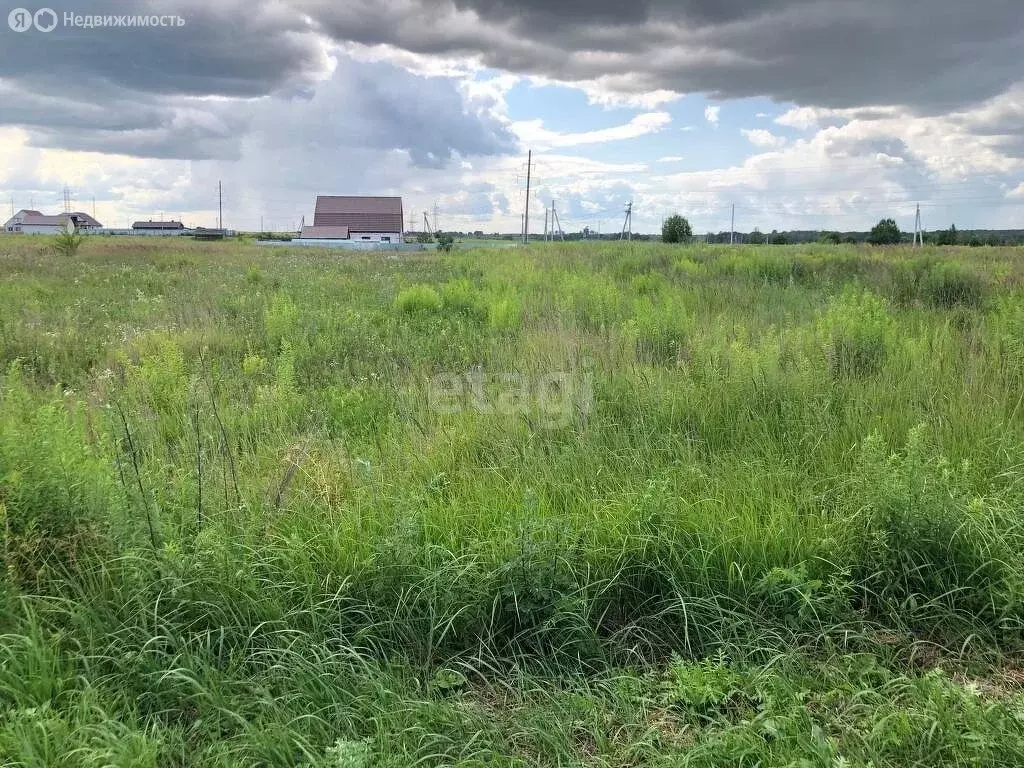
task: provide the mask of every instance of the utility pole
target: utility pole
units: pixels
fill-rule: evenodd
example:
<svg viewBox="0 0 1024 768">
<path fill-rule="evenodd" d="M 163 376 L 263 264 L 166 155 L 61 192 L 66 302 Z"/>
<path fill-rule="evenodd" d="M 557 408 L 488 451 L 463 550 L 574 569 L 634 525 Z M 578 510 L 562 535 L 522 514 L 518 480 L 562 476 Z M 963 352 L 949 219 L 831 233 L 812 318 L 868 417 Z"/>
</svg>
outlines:
<svg viewBox="0 0 1024 768">
<path fill-rule="evenodd" d="M 558 218 L 554 200 L 552 200 L 551 215 L 552 222 L 551 227 L 551 240 L 554 241 L 555 232 L 555 228 L 557 225 L 557 231 L 560 238 L 564 243 L 564 234 L 561 227 L 560 221 Z"/>
<path fill-rule="evenodd" d="M 218 230 L 223 229 L 222 216 L 222 183 L 218 180 Z"/>
<path fill-rule="evenodd" d="M 433 207 L 433 231 L 436 233 L 438 230 L 438 205 L 436 200 Z"/>
<path fill-rule="evenodd" d="M 923 233 L 921 216 L 920 205 L 918 202 L 916 210 L 915 230 L 914 235 L 913 246 L 914 248 L 923 247 Z"/>
<path fill-rule="evenodd" d="M 429 220 L 427 211 L 423 211 L 424 231 L 432 236 L 434 234 L 434 230 L 431 226 Z"/>
<path fill-rule="evenodd" d="M 63 191 L 64 195 L 64 210 L 65 214 L 70 214 L 70 192 L 67 186 L 65 186 Z"/>
<path fill-rule="evenodd" d="M 734 245 L 735 233 L 735 204 L 732 204 L 731 226 L 730 235 L 730 245 Z"/>
<path fill-rule="evenodd" d="M 547 208 L 545 208 L 544 236 L 544 241 L 548 241 L 548 230 L 549 216 L 549 212 Z M 13 210 L 13 202 L 12 204 L 12 212 Z"/>
<path fill-rule="evenodd" d="M 92 211 L 93 219 L 96 219 L 96 207 L 95 196 L 93 196 L 92 199 Z"/>
<path fill-rule="evenodd" d="M 531 176 L 532 166 L 532 149 L 528 151 L 527 177 L 526 196 L 526 201 L 525 210 L 523 218 L 523 241 L 525 245 L 529 240 L 529 217 L 530 195 Z"/>
<path fill-rule="evenodd" d="M 620 234 L 620 240 L 625 239 L 631 240 L 631 219 L 633 203 L 631 200 L 627 205 L 625 211 L 625 217 L 622 230 Z"/>
</svg>

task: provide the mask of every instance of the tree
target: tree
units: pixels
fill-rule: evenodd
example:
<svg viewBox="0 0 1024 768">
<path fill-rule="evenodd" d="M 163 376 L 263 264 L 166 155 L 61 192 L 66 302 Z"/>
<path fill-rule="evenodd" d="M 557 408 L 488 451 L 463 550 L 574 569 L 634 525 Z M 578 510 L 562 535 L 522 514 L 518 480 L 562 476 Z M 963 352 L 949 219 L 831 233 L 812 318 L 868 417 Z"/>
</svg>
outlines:
<svg viewBox="0 0 1024 768">
<path fill-rule="evenodd" d="M 945 230 L 937 233 L 937 245 L 957 245 L 958 241 L 958 234 L 954 223 L 948 230 Z"/>
<path fill-rule="evenodd" d="M 416 242 L 420 244 L 425 244 L 433 242 L 433 238 L 431 234 L 425 231 L 420 231 L 422 232 L 417 233 Z"/>
<path fill-rule="evenodd" d="M 769 239 L 769 243 L 775 245 L 787 245 L 789 241 L 786 233 L 781 233 L 774 229 Z"/>
<path fill-rule="evenodd" d="M 451 252 L 454 247 L 454 237 L 450 234 L 446 233 L 438 234 L 437 243 L 437 248 L 444 252 Z"/>
<path fill-rule="evenodd" d="M 843 242 L 843 238 L 841 234 L 837 232 L 823 232 L 818 241 L 823 244 L 838 245 Z"/>
<path fill-rule="evenodd" d="M 901 243 L 902 235 L 897 225 L 894 220 L 890 218 L 886 218 L 881 220 L 871 231 L 869 238 L 869 242 L 874 245 L 889 245 Z"/>
<path fill-rule="evenodd" d="M 688 242 L 692 236 L 692 230 L 688 220 L 677 214 L 665 219 L 662 232 L 662 241 L 668 243 L 681 243 Z"/>
</svg>

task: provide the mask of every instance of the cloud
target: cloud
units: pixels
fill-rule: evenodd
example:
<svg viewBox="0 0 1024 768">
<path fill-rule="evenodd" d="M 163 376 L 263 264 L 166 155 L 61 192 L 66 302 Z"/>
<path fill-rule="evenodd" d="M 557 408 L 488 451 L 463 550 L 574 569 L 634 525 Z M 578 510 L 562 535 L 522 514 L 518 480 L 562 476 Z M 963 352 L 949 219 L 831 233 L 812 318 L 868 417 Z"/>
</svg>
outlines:
<svg viewBox="0 0 1024 768">
<path fill-rule="evenodd" d="M 741 129 L 740 132 L 743 135 L 756 147 L 770 149 L 782 147 L 786 144 L 786 139 L 775 135 L 764 129 Z"/>
<path fill-rule="evenodd" d="M 704 114 L 706 120 L 711 124 L 716 125 L 719 123 L 721 107 L 719 106 L 709 106 L 711 105 L 705 107 Z"/>
<path fill-rule="evenodd" d="M 602 92 L 626 95 L 666 91 L 676 93 L 704 92 L 720 99 L 764 96 L 779 102 L 842 108 L 872 105 L 903 105 L 918 113 L 935 113 L 976 103 L 1003 92 L 1021 77 L 1018 53 L 1024 40 L 1018 0 L 987 0 L 984 11 L 958 0 L 894 2 L 890 0 L 784 0 L 712 2 L 708 0 L 646 0 L 628 5 L 602 0 L 582 6 L 568 1 L 526 0 L 512 4 L 504 0 L 355 0 L 339 5 L 306 0 L 297 4 L 324 34 L 369 45 L 387 45 L 424 55 L 459 55 L 490 68 L 546 77 L 565 83 L 600 83 Z"/>
<path fill-rule="evenodd" d="M 1006 197 L 1013 199 L 1024 199 L 1024 183 L 1022 183 L 1013 189 L 1006 193 Z"/>
<path fill-rule="evenodd" d="M 538 119 L 513 123 L 511 128 L 523 143 L 534 148 L 544 148 L 569 147 L 630 139 L 660 131 L 672 121 L 668 112 L 648 112 L 636 116 L 627 123 L 607 128 L 583 132 L 557 132 L 545 128 L 542 121 Z"/>
<path fill-rule="evenodd" d="M 685 159 L 683 156 L 664 156 L 659 158 L 657 162 L 662 163 L 674 163 L 682 161 Z"/>
</svg>

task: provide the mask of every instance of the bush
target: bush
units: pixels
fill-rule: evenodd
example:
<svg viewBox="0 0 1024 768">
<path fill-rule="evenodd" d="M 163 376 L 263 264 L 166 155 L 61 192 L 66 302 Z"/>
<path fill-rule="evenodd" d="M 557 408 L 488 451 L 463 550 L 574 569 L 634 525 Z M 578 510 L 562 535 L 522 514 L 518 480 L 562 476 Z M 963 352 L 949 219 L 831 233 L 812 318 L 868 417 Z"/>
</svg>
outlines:
<svg viewBox="0 0 1024 768">
<path fill-rule="evenodd" d="M 58 235 L 55 240 L 53 247 L 56 253 L 63 257 L 72 257 L 76 255 L 83 241 L 83 236 L 73 232 L 65 231 Z"/>
<path fill-rule="evenodd" d="M 674 215 L 666 219 L 663 225 L 662 234 L 662 241 L 666 243 L 684 243 L 689 241 L 692 236 L 692 230 L 688 220 L 679 215 Z"/>
<path fill-rule="evenodd" d="M 821 324 L 822 333 L 825 339 L 825 352 L 830 374 L 836 378 L 847 376 L 855 377 L 871 375 L 880 369 L 885 360 L 890 321 L 884 305 L 879 298 L 868 292 L 858 294 L 849 290 L 832 303 Z"/>
<path fill-rule="evenodd" d="M 439 235 L 437 239 L 437 249 L 443 252 L 451 252 L 454 247 L 454 237 L 449 234 L 445 233 Z"/>
<path fill-rule="evenodd" d="M 405 313 L 429 313 L 441 311 L 443 304 L 442 298 L 432 286 L 417 284 L 403 290 L 397 295 L 394 304 L 396 310 Z"/>
<path fill-rule="evenodd" d="M 893 219 L 889 218 L 880 221 L 871 231 L 869 238 L 869 242 L 874 245 L 889 245 L 901 243 L 902 235 L 897 225 Z"/>
</svg>

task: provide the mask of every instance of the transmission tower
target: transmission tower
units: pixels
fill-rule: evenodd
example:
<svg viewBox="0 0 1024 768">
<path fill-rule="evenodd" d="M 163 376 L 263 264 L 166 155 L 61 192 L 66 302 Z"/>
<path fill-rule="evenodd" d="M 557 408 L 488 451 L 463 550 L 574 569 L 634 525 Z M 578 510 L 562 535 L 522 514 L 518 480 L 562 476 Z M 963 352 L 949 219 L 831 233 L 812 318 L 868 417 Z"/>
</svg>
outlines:
<svg viewBox="0 0 1024 768">
<path fill-rule="evenodd" d="M 913 247 L 923 247 L 923 233 L 921 215 L 920 204 L 918 204 L 916 209 L 915 230 L 914 234 Z"/>
</svg>

